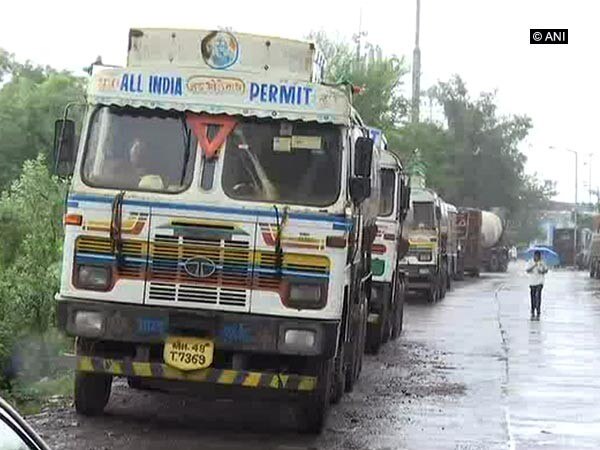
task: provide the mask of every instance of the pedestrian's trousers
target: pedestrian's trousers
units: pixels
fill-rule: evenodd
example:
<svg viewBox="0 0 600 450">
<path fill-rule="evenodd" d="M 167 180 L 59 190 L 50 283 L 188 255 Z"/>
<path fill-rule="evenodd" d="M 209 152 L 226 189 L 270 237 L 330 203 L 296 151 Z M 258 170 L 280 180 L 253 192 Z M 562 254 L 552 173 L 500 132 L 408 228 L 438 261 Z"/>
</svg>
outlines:
<svg viewBox="0 0 600 450">
<path fill-rule="evenodd" d="M 537 310 L 537 314 L 540 314 L 541 302 L 541 296 L 543 284 L 536 285 L 530 286 L 531 302 L 531 313 L 534 314 Z"/>
</svg>

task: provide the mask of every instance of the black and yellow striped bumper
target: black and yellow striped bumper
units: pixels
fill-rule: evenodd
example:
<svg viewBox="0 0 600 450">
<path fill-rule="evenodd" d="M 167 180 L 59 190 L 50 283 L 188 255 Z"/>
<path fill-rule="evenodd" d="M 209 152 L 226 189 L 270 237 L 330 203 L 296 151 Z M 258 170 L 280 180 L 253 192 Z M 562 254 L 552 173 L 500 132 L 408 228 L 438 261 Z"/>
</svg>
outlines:
<svg viewBox="0 0 600 450">
<path fill-rule="evenodd" d="M 133 376 L 150 378 L 231 385 L 254 388 L 281 389 L 291 391 L 313 391 L 316 387 L 317 381 L 316 377 L 288 374 L 255 372 L 236 370 L 210 368 L 188 372 L 182 371 L 161 363 L 138 362 L 130 360 L 123 360 L 84 356 L 77 356 L 77 370 L 84 372 L 105 373 L 120 376 Z"/>
</svg>

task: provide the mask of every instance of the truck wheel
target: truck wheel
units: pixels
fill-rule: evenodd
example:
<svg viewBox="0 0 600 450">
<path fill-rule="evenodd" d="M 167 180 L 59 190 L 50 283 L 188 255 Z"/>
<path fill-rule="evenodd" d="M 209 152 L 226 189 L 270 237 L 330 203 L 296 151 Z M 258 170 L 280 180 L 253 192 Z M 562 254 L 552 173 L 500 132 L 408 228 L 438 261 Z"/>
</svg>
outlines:
<svg viewBox="0 0 600 450">
<path fill-rule="evenodd" d="M 397 339 L 400 335 L 403 328 L 403 315 L 405 296 L 405 286 L 403 282 L 400 282 L 397 287 L 395 298 L 395 306 L 396 304 L 394 320 L 392 331 L 392 340 Z"/>
<path fill-rule="evenodd" d="M 372 354 L 377 354 L 383 344 L 389 340 L 390 326 L 390 314 L 391 316 L 389 302 L 388 293 L 389 290 L 384 288 L 384 298 L 381 312 L 380 313 L 378 323 L 367 323 L 366 348 L 367 353 Z"/>
<path fill-rule="evenodd" d="M 445 298 L 446 294 L 446 288 L 447 284 L 445 279 L 446 277 L 444 274 L 439 281 L 439 296 L 438 300 L 441 300 Z"/>
<path fill-rule="evenodd" d="M 350 360 L 346 367 L 345 374 L 345 392 L 352 392 L 355 383 L 359 376 L 362 366 L 362 359 L 366 343 L 366 333 L 367 329 L 366 324 L 367 319 L 366 315 L 367 309 L 366 305 L 363 305 L 358 322 L 357 330 L 355 332 L 351 348 L 351 355 Z"/>
<path fill-rule="evenodd" d="M 344 355 L 342 349 L 342 353 L 335 359 L 335 369 L 332 382 L 330 399 L 330 403 L 334 404 L 338 404 L 341 400 L 345 391 L 345 383 L 346 381 L 344 363 Z"/>
<path fill-rule="evenodd" d="M 395 320 L 394 326 L 392 332 L 392 338 L 393 340 L 397 339 L 400 335 L 403 329 L 403 319 L 404 301 L 402 300 L 398 305 Z"/>
<path fill-rule="evenodd" d="M 87 416 L 91 416 L 98 415 L 102 413 L 110 397 L 112 380 L 112 375 L 94 373 L 76 372 L 74 396 L 75 396 L 75 408 L 77 413 Z"/>
<path fill-rule="evenodd" d="M 438 301 L 438 296 L 439 298 L 438 292 L 438 288 L 439 287 L 435 286 L 434 287 L 430 287 L 426 292 L 427 301 L 430 303 L 434 303 Z"/>
<path fill-rule="evenodd" d="M 144 388 L 141 377 L 127 377 L 127 381 L 128 385 L 131 389 L 141 390 L 145 389 Z"/>
<path fill-rule="evenodd" d="M 329 408 L 332 377 L 333 373 L 333 365 L 332 360 L 328 360 L 321 363 L 317 375 L 317 385 L 315 390 L 311 393 L 307 399 L 303 399 L 300 406 L 301 418 L 300 431 L 305 433 L 316 434 L 321 432 L 325 423 L 327 414 Z"/>
</svg>

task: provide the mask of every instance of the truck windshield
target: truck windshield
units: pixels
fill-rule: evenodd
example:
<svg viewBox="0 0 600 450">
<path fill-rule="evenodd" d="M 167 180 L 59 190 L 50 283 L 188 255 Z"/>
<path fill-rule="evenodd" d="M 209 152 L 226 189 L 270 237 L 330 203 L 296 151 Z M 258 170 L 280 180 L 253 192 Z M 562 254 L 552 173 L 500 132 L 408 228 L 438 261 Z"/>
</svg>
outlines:
<svg viewBox="0 0 600 450">
<path fill-rule="evenodd" d="M 425 227 L 426 228 L 434 228 L 434 208 L 433 203 L 429 202 L 413 202 L 412 207 L 412 211 L 411 224 L 413 228 Z"/>
<path fill-rule="evenodd" d="M 335 202 L 339 196 L 342 147 L 340 127 L 329 124 L 275 120 L 241 119 L 228 139 L 225 150 L 222 183 L 224 191 L 231 198 L 242 200 L 272 202 L 318 206 L 328 206 Z"/>
<path fill-rule="evenodd" d="M 395 173 L 393 169 L 382 169 L 380 173 L 381 173 L 381 190 L 380 201 L 379 216 L 383 217 L 391 215 L 393 211 L 394 202 L 395 198 Z"/>
<path fill-rule="evenodd" d="M 102 106 L 94 112 L 90 122 L 89 136 L 87 140 L 82 170 L 82 179 L 86 184 L 97 187 L 130 190 L 166 192 L 180 192 L 191 184 L 193 164 L 195 156 L 196 141 L 194 135 L 188 128 L 183 113 L 156 110 L 125 108 Z"/>
</svg>

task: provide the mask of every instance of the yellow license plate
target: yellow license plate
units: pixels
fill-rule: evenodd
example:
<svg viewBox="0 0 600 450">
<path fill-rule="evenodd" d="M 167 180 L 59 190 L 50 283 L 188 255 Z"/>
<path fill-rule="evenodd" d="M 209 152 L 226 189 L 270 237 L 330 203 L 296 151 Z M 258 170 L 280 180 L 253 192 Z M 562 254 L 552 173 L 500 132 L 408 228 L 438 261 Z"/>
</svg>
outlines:
<svg viewBox="0 0 600 450">
<path fill-rule="evenodd" d="M 213 363 L 214 346 L 213 342 L 208 339 L 189 337 L 180 337 L 170 336 L 165 342 L 163 356 L 165 363 L 171 366 L 184 371 L 189 371 L 201 369 L 209 367 Z"/>
</svg>

